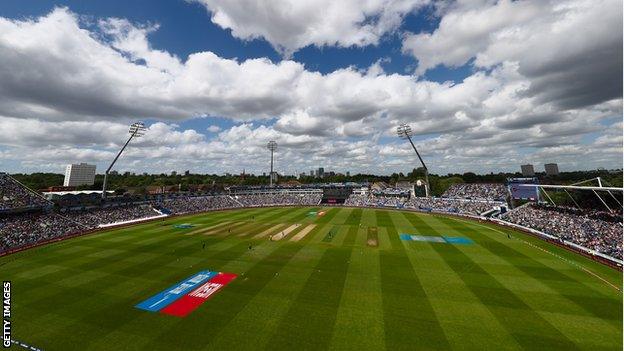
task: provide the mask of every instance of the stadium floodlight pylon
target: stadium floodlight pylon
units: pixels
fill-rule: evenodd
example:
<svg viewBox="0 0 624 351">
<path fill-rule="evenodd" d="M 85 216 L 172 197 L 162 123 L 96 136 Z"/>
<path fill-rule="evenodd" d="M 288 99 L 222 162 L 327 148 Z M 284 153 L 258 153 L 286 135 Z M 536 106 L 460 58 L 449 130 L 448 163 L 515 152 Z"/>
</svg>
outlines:
<svg viewBox="0 0 624 351">
<path fill-rule="evenodd" d="M 426 198 L 430 196 L 429 184 L 428 173 L 428 169 L 412 140 L 412 131 L 411 127 L 407 124 L 403 123 L 397 127 L 397 132 L 398 136 L 402 139 L 407 139 L 410 143 L 415 152 L 419 159 L 425 172 L 425 190 Z"/>
<path fill-rule="evenodd" d="M 102 193 L 102 199 L 106 199 L 107 193 L 106 194 L 107 188 L 107 178 L 110 171 L 122 153 L 133 138 L 143 137 L 147 128 L 145 127 L 144 123 L 139 121 L 134 123 L 130 126 L 129 131 L 130 136 L 105 172 L 104 177 Z"/>
<path fill-rule="evenodd" d="M 269 179 L 270 177 L 270 187 L 273 187 L 273 181 L 274 173 L 273 168 L 274 152 L 277 148 L 277 143 L 274 141 L 272 140 L 268 142 L 267 147 L 271 152 L 270 172 Z"/>
</svg>

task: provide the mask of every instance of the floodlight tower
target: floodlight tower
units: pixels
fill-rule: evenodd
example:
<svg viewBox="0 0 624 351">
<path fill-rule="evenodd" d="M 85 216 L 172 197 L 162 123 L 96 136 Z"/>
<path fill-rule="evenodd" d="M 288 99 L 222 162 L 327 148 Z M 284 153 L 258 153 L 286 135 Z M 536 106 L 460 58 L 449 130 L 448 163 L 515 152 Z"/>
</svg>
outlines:
<svg viewBox="0 0 624 351">
<path fill-rule="evenodd" d="M 411 127 L 407 124 L 402 124 L 397 127 L 397 132 L 398 136 L 402 139 L 407 139 L 410 143 L 419 159 L 425 171 L 425 189 L 426 197 L 430 196 L 428 173 L 428 169 L 419 153 L 414 144 L 411 138 L 412 136 L 412 132 Z"/>
<path fill-rule="evenodd" d="M 102 199 L 106 199 L 107 193 L 106 194 L 107 186 L 107 178 L 110 171 L 121 154 L 132 139 L 136 137 L 137 138 L 143 136 L 146 130 L 146 128 L 143 122 L 134 122 L 130 127 L 129 132 L 130 136 L 105 172 L 104 176 L 102 196 Z"/>
<path fill-rule="evenodd" d="M 277 147 L 277 143 L 273 140 L 268 142 L 267 147 L 271 152 L 270 174 L 270 187 L 273 187 L 273 159 L 274 151 L 275 151 Z"/>
</svg>

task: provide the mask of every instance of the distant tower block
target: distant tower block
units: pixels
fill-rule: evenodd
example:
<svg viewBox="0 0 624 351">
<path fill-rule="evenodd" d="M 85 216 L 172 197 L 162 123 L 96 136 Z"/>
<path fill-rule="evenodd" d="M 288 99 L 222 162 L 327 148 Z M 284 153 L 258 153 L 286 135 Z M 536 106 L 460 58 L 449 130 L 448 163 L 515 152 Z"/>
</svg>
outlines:
<svg viewBox="0 0 624 351">
<path fill-rule="evenodd" d="M 531 164 L 527 164 L 525 165 L 521 165 L 521 172 L 524 177 L 532 177 L 535 175 L 534 166 Z"/>
<path fill-rule="evenodd" d="M 66 167 L 65 176 L 63 185 L 67 187 L 79 186 L 84 185 L 93 185 L 95 177 L 96 169 L 96 165 L 92 165 L 85 163 L 78 164 L 71 164 Z"/>
<path fill-rule="evenodd" d="M 544 164 L 545 171 L 548 176 L 555 176 L 559 174 L 558 164 L 554 163 Z"/>
</svg>

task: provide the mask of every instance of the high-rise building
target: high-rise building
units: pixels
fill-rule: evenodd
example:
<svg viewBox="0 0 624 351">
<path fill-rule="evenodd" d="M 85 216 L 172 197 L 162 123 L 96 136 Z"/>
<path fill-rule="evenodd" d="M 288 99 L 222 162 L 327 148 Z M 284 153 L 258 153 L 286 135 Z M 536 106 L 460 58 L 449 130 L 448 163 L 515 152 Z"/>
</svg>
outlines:
<svg viewBox="0 0 624 351">
<path fill-rule="evenodd" d="M 94 185 L 94 182 L 96 169 L 96 165 L 90 165 L 86 163 L 81 163 L 79 164 L 73 164 L 67 165 L 65 172 L 65 176 L 63 185 L 67 186 Z"/>
<path fill-rule="evenodd" d="M 313 177 L 314 175 L 314 170 L 310 170 L 310 176 Z"/>
<path fill-rule="evenodd" d="M 323 167 L 319 167 L 317 171 L 316 177 L 317 176 L 319 178 L 323 178 L 325 174 L 324 169 Z"/>
<path fill-rule="evenodd" d="M 535 175 L 534 166 L 531 164 L 527 164 L 525 165 L 521 165 L 521 172 L 524 177 L 532 177 Z"/>
<path fill-rule="evenodd" d="M 545 164 L 544 166 L 546 174 L 550 176 L 554 176 L 559 174 L 558 165 L 555 163 L 548 163 L 550 164 Z"/>
<path fill-rule="evenodd" d="M 346 171 L 346 176 L 349 177 L 350 177 L 350 171 Z"/>
</svg>

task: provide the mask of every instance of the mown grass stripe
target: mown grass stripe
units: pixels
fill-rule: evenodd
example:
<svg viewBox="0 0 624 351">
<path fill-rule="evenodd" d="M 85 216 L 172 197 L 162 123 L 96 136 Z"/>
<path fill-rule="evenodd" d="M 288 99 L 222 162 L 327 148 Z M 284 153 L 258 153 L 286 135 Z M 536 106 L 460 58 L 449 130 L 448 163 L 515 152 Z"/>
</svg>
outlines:
<svg viewBox="0 0 624 351">
<path fill-rule="evenodd" d="M 355 226 L 360 225 L 363 212 L 364 211 L 360 208 L 356 208 L 351 211 L 351 212 L 347 218 L 344 223 L 346 225 L 351 225 Z"/>
<path fill-rule="evenodd" d="M 376 211 L 377 223 L 383 224 L 395 250 L 383 250 L 379 252 L 384 323 L 385 327 L 385 344 L 387 350 L 404 350 L 418 348 L 441 349 L 449 349 L 450 347 L 442 328 L 419 278 L 412 266 L 405 249 L 401 244 L 393 221 L 388 215 L 388 211 Z"/>
<path fill-rule="evenodd" d="M 454 245 L 441 243 L 430 244 L 463 281 L 466 286 L 490 311 L 522 348 L 558 349 L 575 350 L 579 348 L 562 333 L 511 291 L 505 287 L 473 260 Z M 407 216 L 417 230 L 423 230 L 427 233 L 438 233 L 435 229 L 415 214 Z M 471 273 L 464 273 L 466 263 L 471 265 Z M 539 337 L 543 334 L 549 337 Z M 531 323 L 526 323 L 527 319 Z"/>
<path fill-rule="evenodd" d="M 384 335 L 383 310 L 382 305 L 379 259 L 376 251 L 371 250 L 370 254 L 364 255 L 361 249 L 357 248 L 351 251 L 347 273 L 334 328 L 330 349 L 335 350 L 381 350 L 385 348 Z M 353 245 L 358 230 L 358 226 L 350 226 L 343 245 Z"/>
<path fill-rule="evenodd" d="M 139 276 L 150 276 L 150 272 L 156 272 L 168 281 L 178 281 L 198 270 L 188 269 L 163 269 L 163 265 L 168 259 L 164 254 L 152 259 L 130 265 L 118 261 L 113 264 L 117 267 L 110 266 L 104 271 L 106 275 L 95 281 L 89 281 L 72 288 L 74 300 L 68 303 L 53 303 L 66 298 L 63 290 L 55 295 L 40 299 L 38 304 L 35 308 L 40 311 L 46 310 L 45 305 L 57 308 L 62 305 L 66 307 L 73 306 L 70 310 L 77 314 L 72 316 L 75 322 L 63 328 L 56 329 L 50 334 L 50 338 L 63 339 L 67 342 L 77 341 L 84 337 L 81 333 L 87 333 L 90 337 L 88 341 L 82 340 L 81 344 L 84 348 L 91 342 L 132 320 L 141 317 L 141 312 L 131 307 L 142 299 L 156 291 L 156 285 L 163 286 L 163 282 L 145 284 L 136 290 L 136 295 L 127 295 L 122 298 L 105 293 L 114 290 L 119 286 L 125 283 L 126 279 L 106 279 L 106 277 L 113 278 L 113 274 L 118 272 L 125 276 L 130 272 Z M 243 247 L 233 246 L 218 254 L 212 258 L 217 262 L 230 260 L 237 254 L 241 254 L 245 252 Z M 82 296 L 83 298 L 75 300 L 75 296 Z M 80 333 L 75 332 L 80 329 Z"/>
<path fill-rule="evenodd" d="M 621 349 L 621 320 L 598 318 L 560 296 L 557 292 L 516 267 L 521 264 L 542 279 L 548 279 L 548 273 L 539 266 L 545 265 L 560 273 L 550 283 L 575 296 L 608 297 L 617 302 L 622 297 L 552 257 L 499 233 L 495 235 L 472 223 L 453 228 L 426 215 L 416 215 L 431 227 L 415 226 L 400 211 L 363 209 L 359 224 L 345 225 L 355 210 L 339 210 L 329 220 L 307 217 L 308 208 L 291 207 L 282 209 L 262 208 L 251 210 L 220 211 L 166 220 L 165 225 L 159 222 L 116 229 L 43 247 L 0 259 L 0 275 L 14 281 L 14 336 L 46 349 L 86 348 L 95 350 L 132 349 L 279 349 L 270 343 L 310 278 L 310 274 L 327 250 L 350 250 L 345 280 L 332 326 L 322 326 L 332 333 L 323 344 L 325 349 L 388 349 L 398 341 L 389 341 L 387 300 L 397 297 L 383 292 L 382 279 L 394 280 L 381 271 L 388 261 L 379 254 L 405 256 L 409 266 L 396 266 L 414 275 L 425 294 L 414 293 L 414 283 L 406 282 L 404 300 L 416 299 L 416 318 L 403 316 L 400 303 L 395 307 L 405 322 L 403 346 L 410 349 L 433 348 L 426 330 L 437 323 L 441 330 L 436 337 L 446 340 L 449 349 L 510 349 L 533 346 L 544 348 L 567 347 L 549 334 L 553 329 L 524 326 L 536 324 L 530 318 L 536 313 L 579 346 L 588 349 Z M 178 280 L 197 272 L 199 267 L 244 274 L 186 318 L 181 319 L 135 310 L 133 305 Z M 171 228 L 172 223 L 214 223 L 225 220 L 248 223 L 239 229 L 260 231 L 281 222 L 286 228 L 295 222 L 303 225 L 288 236 L 293 237 L 315 222 L 316 227 L 300 241 L 255 242 L 252 250 L 248 250 L 249 238 L 234 236 L 184 236 L 185 231 Z M 449 251 L 438 252 L 433 244 L 400 241 L 397 232 L 437 235 L 430 228 L 445 235 L 471 237 L 475 245 L 455 247 L 473 261 Z M 521 308 L 510 308 L 504 292 L 491 286 L 492 278 L 533 309 L 532 314 Z M 509 262 L 482 247 L 491 239 L 511 247 L 530 258 L 503 251 Z M 262 283 L 247 275 L 258 271 L 257 265 L 280 274 L 269 276 L 264 288 L 246 290 L 242 285 Z M 288 247 L 301 249 L 287 261 L 265 262 L 272 253 Z M 365 247 L 368 227 L 378 227 L 379 249 Z M 341 229 L 331 244 L 322 243 L 322 238 L 333 225 Z M 423 303 L 429 303 L 431 314 L 426 323 L 417 318 L 427 316 Z M 466 283 L 484 291 L 480 299 Z M 506 317 L 518 333 L 498 321 Z M 595 262 L 582 261 L 589 269 L 600 269 Z M 250 219 L 253 212 L 265 218 Z M 454 270 L 447 260 L 455 262 Z M 480 269 L 491 275 L 484 277 Z M 619 280 L 616 274 L 606 275 Z M 483 303 L 488 298 L 492 306 Z"/>
<path fill-rule="evenodd" d="M 290 305 L 306 282 L 314 267 L 325 251 L 313 245 L 303 246 L 291 260 L 290 264 L 285 265 L 274 278 L 270 280 L 228 324 L 219 334 L 215 336 L 205 348 L 207 350 L 228 350 L 232 349 L 243 350 L 257 350 L 263 348 L 269 341 L 273 332 L 278 326 L 282 318 L 288 311 Z M 303 261 L 310 264 L 302 267 L 296 263 Z M 222 269 L 232 271 L 229 265 Z M 246 274 L 239 279 L 248 279 Z M 242 344 L 240 340 L 246 340 Z"/>
<path fill-rule="evenodd" d="M 343 211 L 343 209 L 335 208 L 331 208 L 329 209 L 322 209 L 327 212 L 323 215 L 319 217 L 317 217 L 316 222 L 319 223 L 327 223 L 331 222 L 334 217 L 341 211 Z"/>
<path fill-rule="evenodd" d="M 560 281 L 577 282 L 582 289 L 583 285 L 575 279 L 549 267 L 517 250 L 492 239 L 481 241 L 480 245 L 492 254 L 497 256 L 532 278 L 547 286 L 563 298 L 586 311 L 589 314 L 602 319 L 617 321 L 621 321 L 623 316 L 620 304 L 616 300 L 605 297 L 598 297 L 574 294 L 557 282 Z M 455 230 L 461 230 L 461 223 L 453 219 L 449 227 Z M 518 259 L 532 263 L 530 265 L 518 261 Z"/>
<path fill-rule="evenodd" d="M 324 236 L 322 241 L 327 243 L 331 242 L 338 233 L 339 229 L 336 225 L 332 226 L 325 236 Z"/>
<path fill-rule="evenodd" d="M 353 210 L 354 209 L 346 208 L 340 208 L 338 214 L 332 218 L 331 222 L 336 225 L 343 225 L 351 214 Z"/>
<path fill-rule="evenodd" d="M 501 345 L 513 345 L 519 347 L 513 338 L 507 331 L 489 311 L 470 291 L 456 272 L 449 267 L 432 246 L 426 243 L 400 240 L 402 245 L 408 253 L 408 257 L 422 285 L 435 312 L 439 322 L 452 349 L 497 349 Z M 417 234 L 413 226 L 401 212 L 394 212 L 391 216 L 397 227 L 402 229 L 397 233 L 410 233 Z M 397 234 L 394 240 L 398 240 Z"/>
<path fill-rule="evenodd" d="M 389 211 L 385 210 L 375 210 L 375 215 L 377 219 L 376 222 L 377 222 L 377 226 L 390 227 L 394 227 L 394 224 L 391 218 L 390 219 Z"/>
<path fill-rule="evenodd" d="M 88 313 L 76 321 L 74 325 L 67 328 L 64 332 L 69 334 L 71 328 L 79 328 L 80 325 L 99 316 L 104 316 L 109 323 L 113 323 L 117 328 L 134 320 L 140 319 L 145 316 L 145 312 L 137 310 L 132 313 L 125 312 L 129 306 L 133 306 L 134 301 L 125 298 L 124 301 L 114 306 L 115 310 L 111 311 L 107 308 L 94 310 L 92 313 Z M 196 265 L 196 268 L 190 267 L 183 269 L 184 274 L 169 281 L 178 281 L 202 269 L 207 269 L 216 270 L 216 267 L 220 267 L 248 252 L 245 243 L 239 243 L 225 250 L 221 251 L 202 262 Z M 143 275 L 151 272 L 159 270 L 162 266 L 158 264 L 147 264 L 142 263 L 126 269 L 136 270 L 139 265 Z M 141 299 L 150 296 L 154 293 L 142 293 L 147 289 L 140 289 Z M 170 285 L 171 283 L 163 284 L 157 289 L 149 289 L 155 292 Z M 144 269 L 147 265 L 151 269 Z M 109 326 L 109 331 L 113 326 Z M 175 270 L 179 274 L 179 270 Z"/>
<path fill-rule="evenodd" d="M 153 338 L 146 349 L 173 349 L 192 350 L 201 349 L 207 345 L 211 339 L 220 333 L 228 324 L 253 298 L 258 292 L 262 290 L 302 247 L 298 245 L 286 245 L 280 246 L 268 256 L 251 267 L 245 274 L 246 279 L 236 279 L 227 286 L 227 293 L 219 293 L 201 307 L 209 308 L 212 313 L 193 313 L 178 322 L 159 335 Z M 187 327 L 191 325 L 201 326 L 202 338 L 197 338 L 197 329 Z M 172 339 L 172 335 L 177 336 Z"/>
<path fill-rule="evenodd" d="M 352 251 L 340 248 L 329 248 L 325 252 L 310 275 L 306 283 L 274 332 L 268 344 L 269 349 L 299 349 L 304 346 L 309 349 L 326 349 L 330 343 L 347 272 L 348 260 Z"/>
<path fill-rule="evenodd" d="M 343 246 L 352 246 L 355 242 L 357 236 L 358 228 L 357 226 L 350 226 L 348 229 L 347 234 L 343 242 Z"/>
</svg>

